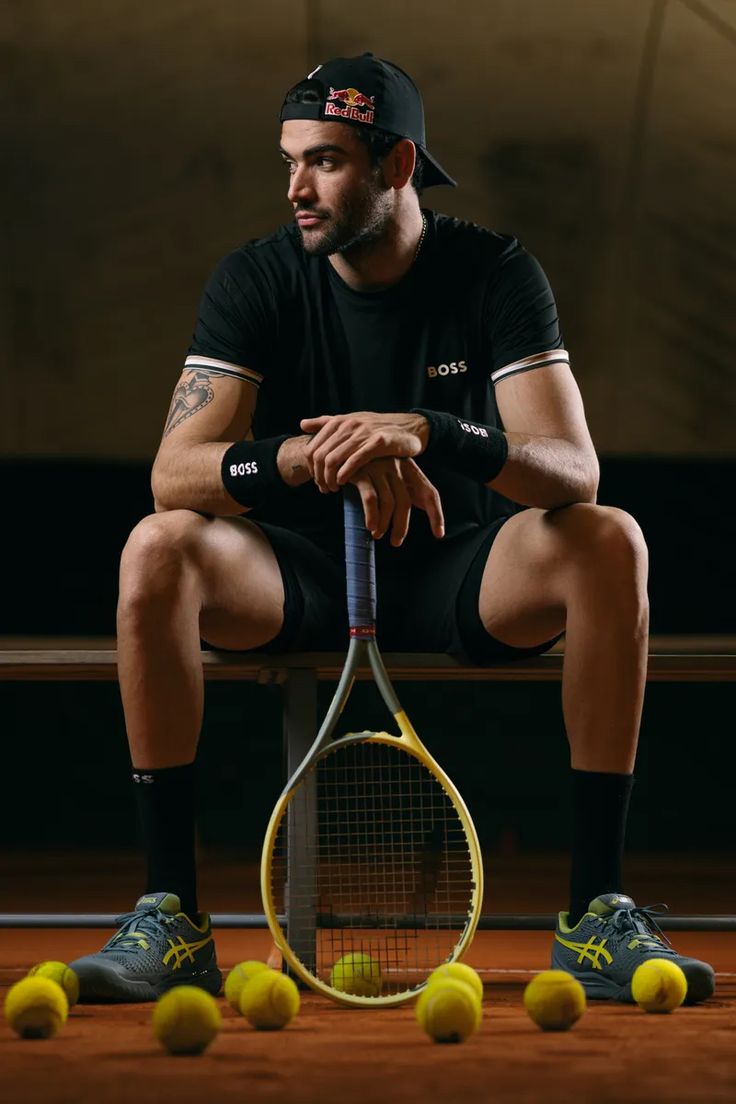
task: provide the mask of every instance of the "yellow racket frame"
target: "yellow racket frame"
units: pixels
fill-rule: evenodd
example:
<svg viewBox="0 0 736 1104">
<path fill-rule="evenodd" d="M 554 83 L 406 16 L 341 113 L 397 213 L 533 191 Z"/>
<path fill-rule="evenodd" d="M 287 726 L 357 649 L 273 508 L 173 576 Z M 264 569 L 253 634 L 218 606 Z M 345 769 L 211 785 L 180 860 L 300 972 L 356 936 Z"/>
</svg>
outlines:
<svg viewBox="0 0 736 1104">
<path fill-rule="evenodd" d="M 302 963 L 292 950 L 277 915 L 272 892 L 272 863 L 278 832 L 290 801 L 303 775 L 302 768 L 296 773 L 297 783 L 284 791 L 273 811 L 266 831 L 261 860 L 261 889 L 265 915 L 275 943 L 294 973 L 314 990 L 341 1004 L 362 1007 L 385 1007 L 398 1005 L 415 998 L 426 986 L 426 981 L 407 991 L 374 997 L 357 995 L 338 991 L 312 974 Z M 484 878 L 482 858 L 477 834 L 468 810 L 458 790 L 422 744 L 404 711 L 400 710 L 393 715 L 401 733 L 399 737 L 383 732 L 369 734 L 366 742 L 375 742 L 408 750 L 437 779 L 458 813 L 467 839 L 474 887 L 467 922 L 458 942 L 445 962 L 459 961 L 467 950 L 474 936 L 480 916 L 483 898 Z M 340 746 L 341 740 L 335 740 L 334 745 Z M 317 765 L 319 755 L 311 766 Z"/>
</svg>

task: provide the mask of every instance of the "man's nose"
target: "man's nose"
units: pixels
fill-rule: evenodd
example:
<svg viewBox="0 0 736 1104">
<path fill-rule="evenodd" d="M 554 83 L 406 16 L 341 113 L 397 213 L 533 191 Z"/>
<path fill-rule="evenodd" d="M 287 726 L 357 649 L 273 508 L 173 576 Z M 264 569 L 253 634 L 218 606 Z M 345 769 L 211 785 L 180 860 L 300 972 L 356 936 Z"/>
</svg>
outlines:
<svg viewBox="0 0 736 1104">
<path fill-rule="evenodd" d="M 314 199 L 314 190 L 311 181 L 311 177 L 306 168 L 297 166 L 294 170 L 290 177 L 288 193 L 288 198 L 291 203 L 297 203 L 306 199 Z"/>
</svg>

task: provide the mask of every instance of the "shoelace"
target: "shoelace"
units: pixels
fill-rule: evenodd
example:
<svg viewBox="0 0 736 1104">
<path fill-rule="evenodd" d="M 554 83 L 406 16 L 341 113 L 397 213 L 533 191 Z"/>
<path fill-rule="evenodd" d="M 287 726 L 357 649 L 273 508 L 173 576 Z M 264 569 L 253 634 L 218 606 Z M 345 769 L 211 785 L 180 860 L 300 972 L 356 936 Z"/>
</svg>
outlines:
<svg viewBox="0 0 736 1104">
<path fill-rule="evenodd" d="M 657 922 L 656 916 L 668 911 L 668 906 L 663 903 L 640 907 L 616 909 L 611 915 L 599 918 L 601 922 L 611 924 L 618 935 L 622 938 L 635 934 L 648 942 L 648 949 L 655 945 L 662 950 L 662 954 L 676 954 L 670 942 Z"/>
<path fill-rule="evenodd" d="M 124 914 L 115 918 L 115 923 L 121 925 L 120 929 L 103 950 L 130 951 L 141 949 L 136 936 L 140 934 L 155 937 L 158 933 L 161 922 L 169 926 L 177 919 L 162 912 L 156 907 Z M 135 923 L 135 932 L 132 936 L 128 934 Z"/>
</svg>

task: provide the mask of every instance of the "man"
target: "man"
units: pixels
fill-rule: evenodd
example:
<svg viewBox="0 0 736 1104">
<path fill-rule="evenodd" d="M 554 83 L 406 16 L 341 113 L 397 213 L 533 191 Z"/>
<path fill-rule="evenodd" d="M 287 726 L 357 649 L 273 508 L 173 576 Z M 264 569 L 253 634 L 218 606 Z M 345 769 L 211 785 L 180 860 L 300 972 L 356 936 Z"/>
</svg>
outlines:
<svg viewBox="0 0 736 1104">
<path fill-rule="evenodd" d="M 380 641 L 389 650 L 451 651 L 481 662 L 540 653 L 566 631 L 562 705 L 571 749 L 574 836 L 569 910 L 560 914 L 552 962 L 580 978 L 590 996 L 630 1000 L 630 975 L 643 958 L 664 956 L 680 963 L 688 977 L 690 1001 L 702 1000 L 714 989 L 711 967 L 679 956 L 658 936 L 652 918 L 622 893 L 621 859 L 646 670 L 648 621 L 646 547 L 636 522 L 620 510 L 596 506 L 598 464 L 560 333 L 552 293 L 538 264 L 515 239 L 421 209 L 417 189 L 453 181 L 427 151 L 421 98 L 412 80 L 396 66 L 367 54 L 325 63 L 288 92 L 282 111 L 281 149 L 295 223 L 233 252 L 217 267 L 204 292 L 197 327 L 152 473 L 157 512 L 136 526 L 122 556 L 118 633 L 120 679 L 148 863 L 147 891 L 104 950 L 74 962 L 84 999 L 150 1000 L 174 984 L 190 982 L 217 993 L 220 983 L 208 915 L 198 912 L 194 855 L 194 763 L 204 700 L 199 640 L 226 649 L 341 649 L 346 631 L 341 485 L 356 484 L 377 549 Z"/>
</svg>

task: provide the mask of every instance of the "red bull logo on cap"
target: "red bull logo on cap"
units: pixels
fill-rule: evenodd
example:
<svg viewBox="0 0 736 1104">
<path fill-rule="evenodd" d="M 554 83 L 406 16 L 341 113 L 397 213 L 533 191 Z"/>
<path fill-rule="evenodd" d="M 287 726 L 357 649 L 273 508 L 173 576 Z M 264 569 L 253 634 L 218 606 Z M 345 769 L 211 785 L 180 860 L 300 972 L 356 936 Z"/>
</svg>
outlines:
<svg viewBox="0 0 736 1104">
<path fill-rule="evenodd" d="M 368 97 L 354 88 L 336 89 L 330 87 L 324 113 L 326 118 L 331 116 L 350 120 L 365 124 L 373 124 L 375 113 L 374 106 L 375 96 Z"/>
</svg>

